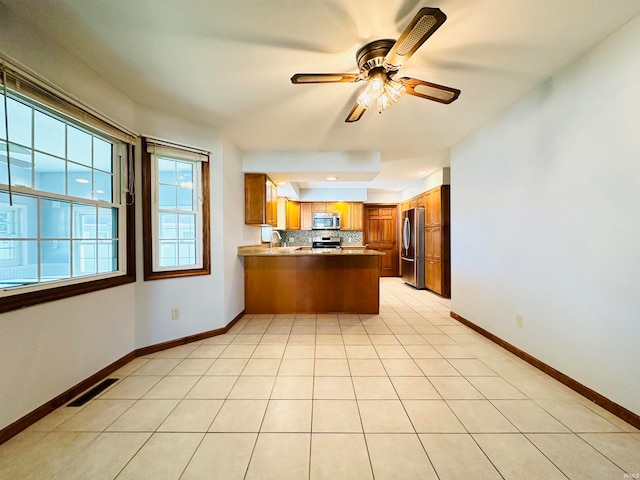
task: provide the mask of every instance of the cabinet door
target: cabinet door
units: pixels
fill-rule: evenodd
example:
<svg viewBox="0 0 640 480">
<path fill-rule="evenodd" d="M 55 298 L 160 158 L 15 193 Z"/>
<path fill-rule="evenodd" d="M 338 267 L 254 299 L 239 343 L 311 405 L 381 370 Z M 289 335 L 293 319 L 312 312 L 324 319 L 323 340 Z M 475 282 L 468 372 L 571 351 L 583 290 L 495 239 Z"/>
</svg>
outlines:
<svg viewBox="0 0 640 480">
<path fill-rule="evenodd" d="M 328 211 L 326 209 L 326 203 L 322 202 L 314 202 L 310 205 L 312 205 L 312 212 L 320 212 L 320 213 Z"/>
<path fill-rule="evenodd" d="M 262 174 L 245 174 L 245 224 L 252 225 L 261 225 L 266 223 L 266 195 L 267 191 L 266 184 L 266 175 Z"/>
<path fill-rule="evenodd" d="M 312 230 L 312 217 L 313 203 L 301 203 L 300 206 L 301 230 Z"/>
<path fill-rule="evenodd" d="M 300 207 L 300 203 L 298 202 L 287 200 L 286 218 L 287 230 L 300 230 L 301 222 L 301 218 L 300 214 L 301 212 Z"/>
<path fill-rule="evenodd" d="M 363 203 L 358 202 L 354 202 L 349 204 L 350 229 L 351 230 L 363 230 Z"/>
<path fill-rule="evenodd" d="M 435 292 L 435 293 L 442 294 L 442 263 L 438 260 L 430 258 L 425 259 L 425 284 L 426 288 Z"/>
<path fill-rule="evenodd" d="M 266 223 L 272 226 L 277 227 L 277 188 L 273 182 L 267 177 L 266 182 Z"/>
<path fill-rule="evenodd" d="M 344 202 L 329 202 L 325 203 L 325 211 L 328 213 L 342 213 L 343 209 L 345 205 Z"/>
<path fill-rule="evenodd" d="M 440 187 L 428 191 L 425 195 L 426 221 L 426 225 L 433 226 L 437 226 L 441 224 L 441 191 Z"/>
<path fill-rule="evenodd" d="M 441 259 L 442 255 L 442 231 L 441 227 L 425 227 L 425 255 L 432 258 Z"/>
</svg>

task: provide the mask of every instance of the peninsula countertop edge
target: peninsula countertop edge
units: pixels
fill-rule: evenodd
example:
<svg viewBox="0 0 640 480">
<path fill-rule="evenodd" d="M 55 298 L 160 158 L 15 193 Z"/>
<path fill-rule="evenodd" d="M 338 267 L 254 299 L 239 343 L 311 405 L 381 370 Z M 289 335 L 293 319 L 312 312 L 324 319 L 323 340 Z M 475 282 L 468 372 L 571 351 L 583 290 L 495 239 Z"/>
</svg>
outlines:
<svg viewBox="0 0 640 480">
<path fill-rule="evenodd" d="M 253 245 L 249 246 L 238 246 L 238 256 L 247 257 L 263 257 L 286 256 L 292 256 L 296 257 L 305 256 L 382 256 L 386 254 L 380 251 L 364 247 L 328 248 L 315 249 L 310 247 L 300 246 L 276 247 L 272 247 L 260 245 Z"/>
</svg>

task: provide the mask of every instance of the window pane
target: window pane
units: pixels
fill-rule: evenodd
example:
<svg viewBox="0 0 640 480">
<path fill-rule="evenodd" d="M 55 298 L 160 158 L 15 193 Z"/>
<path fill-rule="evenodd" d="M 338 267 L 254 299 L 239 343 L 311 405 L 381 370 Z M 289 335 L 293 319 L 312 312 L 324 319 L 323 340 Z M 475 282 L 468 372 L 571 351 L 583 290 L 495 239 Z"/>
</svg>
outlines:
<svg viewBox="0 0 640 480">
<path fill-rule="evenodd" d="M 95 187 L 93 199 L 106 201 L 111 202 L 113 201 L 112 190 L 112 180 L 113 178 L 111 174 L 105 173 L 96 170 L 92 173 L 94 173 L 94 185 Z"/>
<path fill-rule="evenodd" d="M 11 143 L 9 145 L 10 152 L 11 174 L 12 185 L 32 187 L 32 169 L 31 150 Z M 0 183 L 8 184 L 7 165 L 6 143 L 0 140 Z"/>
<path fill-rule="evenodd" d="M 99 239 L 117 239 L 117 208 L 104 208 L 100 207 L 98 210 L 98 231 L 97 235 Z"/>
<path fill-rule="evenodd" d="M 73 238 L 78 239 L 97 239 L 97 210 L 95 206 L 79 204 L 73 204 Z"/>
<path fill-rule="evenodd" d="M 97 272 L 97 240 L 73 240 L 73 276 L 75 277 L 96 274 Z"/>
<path fill-rule="evenodd" d="M 158 237 L 161 239 L 178 239 L 178 225 L 177 221 L 178 217 L 176 214 L 160 213 L 159 216 L 159 220 Z"/>
<path fill-rule="evenodd" d="M 159 203 L 158 207 L 161 209 L 168 209 L 173 210 L 177 208 L 176 196 L 177 194 L 176 187 L 164 185 L 159 185 Z"/>
<path fill-rule="evenodd" d="M 177 188 L 178 209 L 183 210 L 187 210 L 191 211 L 194 210 L 193 193 L 193 188 Z"/>
<path fill-rule="evenodd" d="M 0 288 L 6 288 L 37 283 L 38 281 L 38 256 L 37 241 L 33 240 L 0 240 L 0 264 L 4 267 L 0 269 Z"/>
<path fill-rule="evenodd" d="M 195 239 L 195 228 L 196 218 L 195 214 L 179 214 L 179 234 L 178 238 L 183 239 Z"/>
<path fill-rule="evenodd" d="M 67 239 L 71 237 L 71 230 L 70 217 L 71 207 L 69 202 L 47 199 L 42 199 L 40 203 L 41 207 L 40 224 L 41 238 Z"/>
<path fill-rule="evenodd" d="M 194 169 L 194 165 L 190 163 L 180 162 L 176 162 L 178 179 L 177 182 L 179 186 L 187 188 L 193 188 Z"/>
<path fill-rule="evenodd" d="M 71 126 L 68 126 L 67 131 L 67 158 L 72 161 L 86 165 L 91 167 L 92 161 L 92 135 Z"/>
<path fill-rule="evenodd" d="M 92 179 L 92 170 L 88 168 L 68 161 L 67 166 L 68 170 L 67 174 L 68 190 L 68 195 L 83 198 L 91 199 L 93 190 Z"/>
<path fill-rule="evenodd" d="M 32 110 L 29 106 L 8 97 L 7 104 L 9 114 L 8 118 L 9 128 L 9 141 L 13 143 L 17 143 L 28 147 L 32 147 Z M 2 138 L 4 139 L 5 126 L 4 122 L 1 128 L 2 134 Z M 1 114 L 3 123 L 5 116 Z M 3 95 L 0 98 L 3 102 Z"/>
<path fill-rule="evenodd" d="M 66 162 L 61 159 L 41 153 L 35 153 L 35 188 L 42 191 L 65 195 L 66 178 L 65 174 L 66 168 Z"/>
<path fill-rule="evenodd" d="M 195 241 L 181 241 L 179 244 L 179 257 L 178 261 L 180 266 L 194 265 L 196 263 L 195 254 Z"/>
<path fill-rule="evenodd" d="M 160 267 L 168 267 L 177 265 L 177 242 L 175 241 L 161 240 L 159 243 L 159 257 L 158 259 Z"/>
<path fill-rule="evenodd" d="M 65 124 L 59 120 L 35 110 L 35 148 L 44 152 L 61 157 L 65 157 Z"/>
<path fill-rule="evenodd" d="M 115 271 L 118 269 L 118 243 L 116 239 L 112 241 L 98 241 L 98 273 L 105 273 Z"/>
<path fill-rule="evenodd" d="M 164 159 L 160 158 L 162 159 L 158 159 L 158 182 L 161 184 L 176 185 L 176 162 L 172 160 Z"/>
<path fill-rule="evenodd" d="M 70 241 L 52 240 L 46 240 L 41 242 L 41 281 L 44 282 L 56 280 L 66 279 L 70 278 Z"/>
<path fill-rule="evenodd" d="M 113 163 L 112 144 L 96 137 L 93 138 L 94 144 L 93 168 L 95 168 L 109 173 L 113 173 Z"/>
<path fill-rule="evenodd" d="M 37 212 L 37 198 L 25 195 L 13 194 L 13 205 L 9 206 L 9 197 L 8 193 L 0 192 L 0 238 L 10 239 L 19 238 L 25 239 L 30 238 L 37 238 L 37 223 L 38 219 Z"/>
</svg>

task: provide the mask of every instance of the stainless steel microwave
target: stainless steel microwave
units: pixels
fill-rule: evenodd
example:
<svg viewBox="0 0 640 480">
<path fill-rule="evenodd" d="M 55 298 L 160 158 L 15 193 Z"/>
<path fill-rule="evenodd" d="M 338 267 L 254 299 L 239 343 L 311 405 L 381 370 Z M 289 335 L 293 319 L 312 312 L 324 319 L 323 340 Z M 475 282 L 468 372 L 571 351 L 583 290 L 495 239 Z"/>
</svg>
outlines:
<svg viewBox="0 0 640 480">
<path fill-rule="evenodd" d="M 317 230 L 340 230 L 340 213 L 312 213 L 312 229 Z"/>
</svg>

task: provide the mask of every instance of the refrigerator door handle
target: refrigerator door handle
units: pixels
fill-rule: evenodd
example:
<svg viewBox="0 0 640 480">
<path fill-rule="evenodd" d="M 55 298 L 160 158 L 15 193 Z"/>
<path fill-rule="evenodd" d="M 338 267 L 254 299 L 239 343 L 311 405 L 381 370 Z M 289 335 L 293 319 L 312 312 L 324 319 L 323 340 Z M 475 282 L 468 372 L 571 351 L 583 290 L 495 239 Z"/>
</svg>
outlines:
<svg viewBox="0 0 640 480">
<path fill-rule="evenodd" d="M 403 246 L 405 250 L 405 252 L 408 251 L 409 245 L 410 245 L 411 233 L 411 227 L 410 222 L 408 216 L 404 218 L 403 233 Z"/>
</svg>

